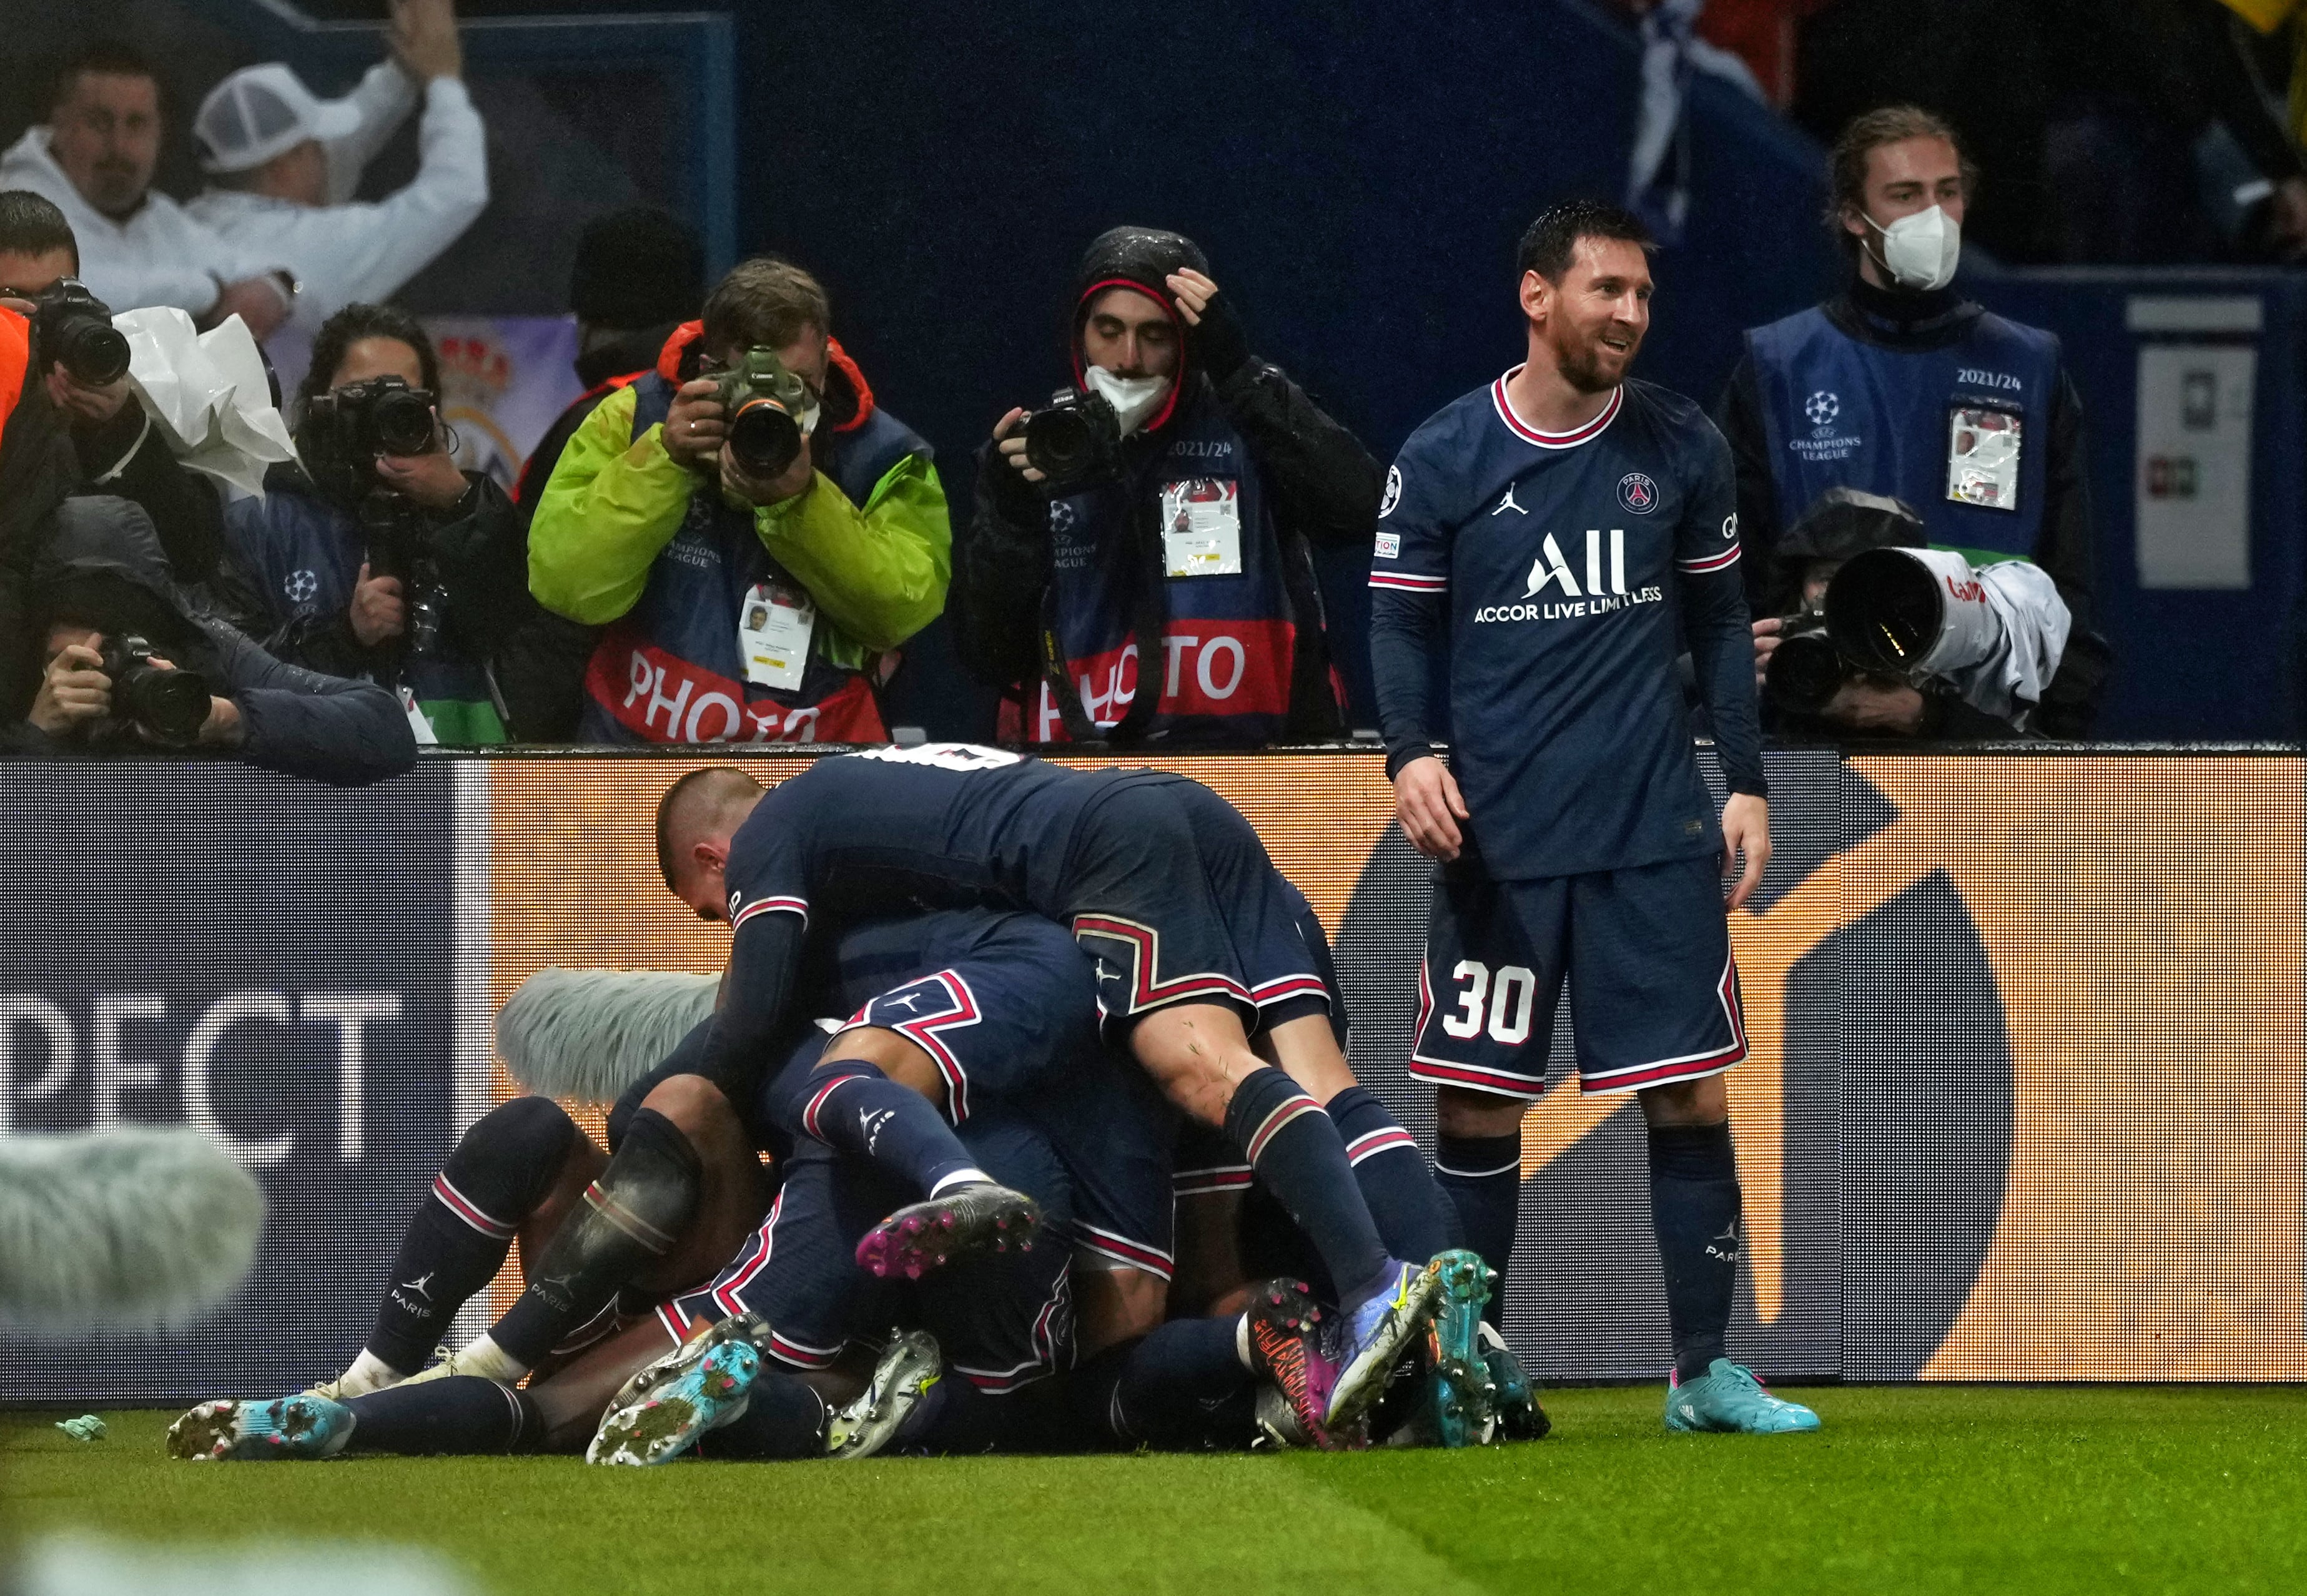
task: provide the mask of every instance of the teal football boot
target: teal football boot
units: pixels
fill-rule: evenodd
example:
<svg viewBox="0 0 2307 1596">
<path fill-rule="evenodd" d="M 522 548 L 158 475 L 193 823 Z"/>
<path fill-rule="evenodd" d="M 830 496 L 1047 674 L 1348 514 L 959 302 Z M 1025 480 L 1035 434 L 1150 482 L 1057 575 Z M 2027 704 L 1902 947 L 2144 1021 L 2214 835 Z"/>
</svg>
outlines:
<svg viewBox="0 0 2307 1596">
<path fill-rule="evenodd" d="M 1671 1379 L 1663 1417 L 1667 1429 L 1673 1431 L 1757 1434 L 1779 1434 L 1816 1431 L 1822 1420 L 1813 1410 L 1771 1395 L 1749 1369 L 1724 1358 L 1714 1359 L 1705 1377 L 1685 1382 Z"/>
<path fill-rule="evenodd" d="M 682 1366 L 675 1377 L 654 1386 L 647 1396 L 606 1412 L 586 1452 L 587 1463 L 601 1465 L 648 1467 L 665 1463 L 690 1450 L 702 1436 L 744 1415 L 760 1368 L 760 1354 L 748 1339 L 734 1337 L 712 1343 L 701 1357 Z"/>
<path fill-rule="evenodd" d="M 340 1403 L 306 1394 L 268 1402 L 213 1401 L 198 1404 L 176 1422 L 167 1434 L 166 1447 L 171 1456 L 191 1461 L 259 1461 L 324 1459 L 341 1452 L 356 1426 L 355 1415 Z"/>
<path fill-rule="evenodd" d="M 1434 1413 L 1441 1446 L 1451 1449 L 1488 1444 L 1497 1429 L 1497 1390 L 1481 1342 L 1482 1315 L 1497 1277 L 1477 1253 L 1461 1249 L 1438 1254 L 1432 1266 L 1438 1281 L 1437 1305 L 1428 1333 Z"/>
</svg>

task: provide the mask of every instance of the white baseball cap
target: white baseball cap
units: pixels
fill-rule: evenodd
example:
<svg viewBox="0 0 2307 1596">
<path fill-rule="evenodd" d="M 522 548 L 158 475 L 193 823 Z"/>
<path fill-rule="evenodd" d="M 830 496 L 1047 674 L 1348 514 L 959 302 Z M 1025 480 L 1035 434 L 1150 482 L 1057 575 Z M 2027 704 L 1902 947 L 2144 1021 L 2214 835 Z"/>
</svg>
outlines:
<svg viewBox="0 0 2307 1596">
<path fill-rule="evenodd" d="M 322 99 L 313 95 L 286 64 L 271 63 L 242 69 L 223 79 L 204 99 L 193 123 L 203 169 L 213 174 L 242 172 L 257 167 L 308 140 L 334 141 L 356 132 L 362 122 L 359 109 L 348 99 Z"/>
</svg>

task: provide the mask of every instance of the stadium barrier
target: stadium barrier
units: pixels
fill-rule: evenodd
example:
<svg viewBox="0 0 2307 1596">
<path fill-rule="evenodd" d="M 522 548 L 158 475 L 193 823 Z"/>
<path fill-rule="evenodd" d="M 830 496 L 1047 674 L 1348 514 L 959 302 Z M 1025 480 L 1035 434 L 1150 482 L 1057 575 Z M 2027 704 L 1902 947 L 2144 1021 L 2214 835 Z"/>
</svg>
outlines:
<svg viewBox="0 0 2307 1596">
<path fill-rule="evenodd" d="M 2302 948 L 2307 790 L 2297 754 L 2099 751 L 1942 757 L 1771 753 L 1776 854 L 1762 894 L 1733 920 L 1753 1056 L 1730 1077 L 1749 1231 L 1731 1346 L 1772 1377 L 1877 1380 L 2294 1380 L 2307 1377 L 2303 1300 Z M 658 883 L 649 820 L 655 797 L 692 759 L 592 756 L 428 759 L 411 776 L 368 792 L 333 793 L 233 767 L 144 763 L 0 767 L 8 825 L 0 836 L 0 1134 L 150 1120 L 195 1124 L 258 1171 L 272 1202 L 262 1266 L 227 1313 L 169 1334 L 44 1347 L 0 1341 L 0 1399 L 169 1400 L 281 1389 L 339 1369 L 362 1340 L 392 1242 L 458 1130 L 509 1088 L 491 1053 L 495 1006 L 545 964 L 716 970 L 726 933 L 699 924 Z M 1431 1099 L 1404 1075 L 1427 901 L 1426 870 L 1396 830 L 1379 757 L 1346 751 L 1165 760 L 1240 806 L 1330 927 L 1353 1018 L 1355 1067 L 1425 1137 Z M 1660 1377 L 1668 1360 L 1650 1227 L 1639 1113 L 1630 1102 L 1562 1091 L 1531 1111 L 1511 1333 L 1551 1381 Z M 767 779 L 802 768 L 790 754 L 745 760 Z"/>
</svg>

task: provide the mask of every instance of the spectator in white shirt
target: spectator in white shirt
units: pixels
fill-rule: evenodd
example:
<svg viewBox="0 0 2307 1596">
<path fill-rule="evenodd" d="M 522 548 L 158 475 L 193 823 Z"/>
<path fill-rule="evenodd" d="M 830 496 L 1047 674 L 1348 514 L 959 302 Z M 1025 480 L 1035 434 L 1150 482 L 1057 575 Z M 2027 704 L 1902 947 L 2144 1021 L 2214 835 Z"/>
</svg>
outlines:
<svg viewBox="0 0 2307 1596">
<path fill-rule="evenodd" d="M 289 261 L 302 279 L 293 323 L 310 333 L 347 304 L 383 302 L 450 246 L 484 210 L 489 198 L 484 126 L 460 79 L 462 57 L 452 0 L 395 0 L 390 60 L 371 69 L 349 97 L 320 100 L 282 64 L 248 67 L 225 79 L 206 97 L 194 121 L 195 138 L 213 184 L 189 207 L 197 219 L 242 249 Z M 382 202 L 349 203 L 364 167 L 415 107 L 421 86 L 420 167 L 413 182 Z"/>
<path fill-rule="evenodd" d="M 150 64 L 127 46 L 109 41 L 90 47 L 66 64 L 51 93 L 49 124 L 32 126 L 0 157 L 0 189 L 23 189 L 40 194 L 63 210 L 78 242 L 82 281 L 113 309 L 173 305 L 209 326 L 237 313 L 260 339 L 283 322 L 291 308 L 295 282 L 285 258 L 220 237 L 167 195 L 150 189 L 163 132 L 159 83 Z"/>
</svg>

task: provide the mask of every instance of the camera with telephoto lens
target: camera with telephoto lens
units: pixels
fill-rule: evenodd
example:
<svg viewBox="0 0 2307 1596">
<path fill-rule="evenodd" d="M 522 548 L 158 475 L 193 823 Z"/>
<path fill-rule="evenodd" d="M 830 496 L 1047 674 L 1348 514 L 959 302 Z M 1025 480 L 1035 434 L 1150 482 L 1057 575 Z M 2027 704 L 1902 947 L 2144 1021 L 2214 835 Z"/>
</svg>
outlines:
<svg viewBox="0 0 2307 1596">
<path fill-rule="evenodd" d="M 387 373 L 313 397 L 298 432 L 299 452 L 309 473 L 324 491 L 347 502 L 357 499 L 374 479 L 373 461 L 379 454 L 407 458 L 426 453 L 435 442 L 434 394 L 411 386 L 401 377 Z"/>
<path fill-rule="evenodd" d="M 1043 474 L 1051 488 L 1063 488 L 1086 481 L 1111 476 L 1119 472 L 1121 431 L 1117 413 L 1104 396 L 1069 388 L 1057 390 L 1047 408 L 1025 414 L 1017 429 L 1025 440 L 1026 463 Z"/>
<path fill-rule="evenodd" d="M 448 616 L 448 598 L 432 549 L 434 529 L 420 506 L 401 494 L 380 488 L 371 491 L 361 503 L 359 517 L 366 541 L 367 557 L 372 577 L 390 577 L 400 581 L 407 609 L 407 626 L 402 652 L 410 658 L 429 659 L 440 655 Z"/>
<path fill-rule="evenodd" d="M 799 376 L 786 370 L 773 349 L 758 345 L 747 350 L 736 365 L 717 374 L 717 400 L 724 411 L 728 450 L 737 466 L 753 478 L 768 479 L 781 476 L 798 456 L 817 401 Z"/>
<path fill-rule="evenodd" d="M 60 363 L 73 382 L 84 387 L 106 387 L 125 376 L 130 367 L 130 349 L 126 338 L 113 327 L 110 309 L 77 279 L 62 279 L 39 298 L 31 322 L 32 339 L 42 370 L 50 363 Z"/>
<path fill-rule="evenodd" d="M 211 695 L 205 679 L 195 671 L 165 669 L 151 664 L 154 649 L 143 637 L 131 635 L 107 639 L 101 650 L 101 672 L 111 680 L 112 719 L 139 728 L 155 741 L 173 746 L 190 746 L 210 716 Z"/>
</svg>

